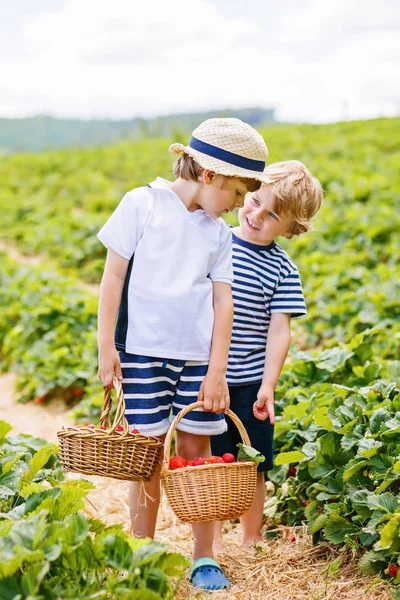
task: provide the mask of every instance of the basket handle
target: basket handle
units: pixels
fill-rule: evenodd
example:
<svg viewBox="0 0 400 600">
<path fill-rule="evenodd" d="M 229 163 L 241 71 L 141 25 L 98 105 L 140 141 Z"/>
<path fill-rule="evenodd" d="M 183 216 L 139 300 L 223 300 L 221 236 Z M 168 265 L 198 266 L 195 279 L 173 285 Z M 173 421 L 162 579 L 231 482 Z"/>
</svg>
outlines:
<svg viewBox="0 0 400 600">
<path fill-rule="evenodd" d="M 164 448 L 164 468 L 169 469 L 170 453 L 172 437 L 177 425 L 186 414 L 195 409 L 204 406 L 204 402 L 198 401 L 188 405 L 178 413 L 172 422 L 165 439 Z M 238 429 L 240 435 L 244 444 L 249 446 L 251 445 L 249 437 L 242 422 L 236 414 L 230 410 L 228 410 L 227 414 L 232 420 Z"/>
<path fill-rule="evenodd" d="M 100 419 L 100 425 L 106 428 L 108 433 L 111 434 L 115 432 L 118 425 L 121 423 L 123 428 L 123 435 L 127 435 L 129 432 L 129 428 L 128 423 L 124 415 L 125 409 L 125 403 L 121 381 L 115 377 L 113 379 L 113 385 L 116 391 L 117 399 L 116 413 L 112 426 L 110 420 L 110 414 L 112 401 L 111 394 L 111 388 L 104 388 L 104 404 Z"/>
</svg>

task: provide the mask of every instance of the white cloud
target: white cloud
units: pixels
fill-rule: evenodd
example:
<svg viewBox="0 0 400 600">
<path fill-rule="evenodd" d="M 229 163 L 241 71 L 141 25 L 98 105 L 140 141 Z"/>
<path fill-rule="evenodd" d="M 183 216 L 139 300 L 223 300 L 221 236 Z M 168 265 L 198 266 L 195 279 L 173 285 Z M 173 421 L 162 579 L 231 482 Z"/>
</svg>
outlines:
<svg viewBox="0 0 400 600">
<path fill-rule="evenodd" d="M 60 11 L 38 17 L 26 25 L 23 43 L 25 55 L 0 64 L 0 79 L 2 87 L 0 113 L 12 115 L 21 115 L 42 112 L 63 116 L 108 116 L 119 118 L 230 106 L 235 107 L 255 105 L 276 106 L 281 119 L 322 121 L 339 119 L 342 101 L 348 101 L 349 117 L 372 116 L 380 113 L 393 114 L 398 110 L 400 91 L 393 75 L 400 62 L 395 1 L 382 0 L 379 6 L 368 0 L 361 7 L 357 0 L 304 0 L 294 3 L 296 9 L 279 12 L 271 5 L 261 14 L 246 12 L 245 19 L 218 11 L 211 0 L 146 0 L 141 2 L 134 0 L 68 0 Z"/>
</svg>

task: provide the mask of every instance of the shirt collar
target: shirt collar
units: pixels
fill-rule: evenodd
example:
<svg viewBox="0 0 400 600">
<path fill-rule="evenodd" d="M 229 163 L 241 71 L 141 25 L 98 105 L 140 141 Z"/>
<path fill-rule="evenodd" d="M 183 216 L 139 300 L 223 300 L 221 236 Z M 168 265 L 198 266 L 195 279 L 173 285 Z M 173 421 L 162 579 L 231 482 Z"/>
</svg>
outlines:
<svg viewBox="0 0 400 600">
<path fill-rule="evenodd" d="M 173 183 L 161 177 L 157 177 L 157 179 L 149 184 L 151 188 L 156 189 L 163 189 L 171 191 L 170 187 Z"/>
</svg>

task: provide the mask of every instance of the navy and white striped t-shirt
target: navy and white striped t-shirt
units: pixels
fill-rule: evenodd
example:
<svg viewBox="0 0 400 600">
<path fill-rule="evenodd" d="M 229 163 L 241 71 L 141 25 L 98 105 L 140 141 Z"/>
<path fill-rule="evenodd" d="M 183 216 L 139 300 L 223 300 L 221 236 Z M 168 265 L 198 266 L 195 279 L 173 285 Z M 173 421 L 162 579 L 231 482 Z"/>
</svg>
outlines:
<svg viewBox="0 0 400 600">
<path fill-rule="evenodd" d="M 272 313 L 290 313 L 293 318 L 307 313 L 300 278 L 297 268 L 281 246 L 274 242 L 267 246 L 260 246 L 243 240 L 232 234 L 232 244 L 234 280 L 232 286 L 234 305 L 234 318 L 232 336 L 228 362 L 227 381 L 229 385 L 241 385 L 262 380 L 264 368 L 267 335 Z"/>
</svg>

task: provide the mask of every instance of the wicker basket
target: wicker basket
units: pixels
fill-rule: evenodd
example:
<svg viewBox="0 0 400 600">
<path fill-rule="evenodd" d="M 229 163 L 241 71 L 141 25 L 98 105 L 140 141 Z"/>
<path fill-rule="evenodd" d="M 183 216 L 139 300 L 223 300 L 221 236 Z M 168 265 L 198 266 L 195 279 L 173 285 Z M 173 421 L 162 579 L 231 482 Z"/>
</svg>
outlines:
<svg viewBox="0 0 400 600">
<path fill-rule="evenodd" d="M 161 480 L 168 500 L 175 515 L 183 522 L 194 522 L 233 519 L 240 517 L 251 505 L 256 491 L 257 471 L 257 464 L 251 461 L 231 463 L 202 465 L 203 466 L 179 468 L 174 470 L 169 469 L 171 441 L 176 427 L 179 422 L 187 413 L 196 408 L 203 406 L 203 402 L 195 402 L 182 409 L 172 423 L 166 437 L 164 448 L 164 458 L 161 471 Z M 244 444 L 250 445 L 250 441 L 246 431 L 241 421 L 232 411 L 228 411 L 228 415 L 236 425 L 238 429 Z"/>
<path fill-rule="evenodd" d="M 125 402 L 121 383 L 115 377 L 114 384 L 117 395 L 117 403 L 116 414 L 112 426 L 110 421 L 111 399 L 111 389 L 104 389 L 104 405 L 99 424 L 106 430 L 83 427 L 63 427 L 57 433 L 59 441 L 60 458 L 63 469 L 89 475 L 103 476 L 121 480 L 136 481 L 150 481 L 160 460 L 163 444 L 157 437 L 129 433 L 127 421 L 124 416 Z M 124 431 L 115 431 L 120 423 Z"/>
</svg>

